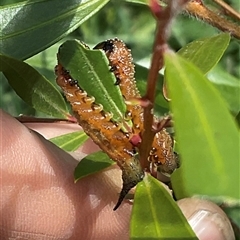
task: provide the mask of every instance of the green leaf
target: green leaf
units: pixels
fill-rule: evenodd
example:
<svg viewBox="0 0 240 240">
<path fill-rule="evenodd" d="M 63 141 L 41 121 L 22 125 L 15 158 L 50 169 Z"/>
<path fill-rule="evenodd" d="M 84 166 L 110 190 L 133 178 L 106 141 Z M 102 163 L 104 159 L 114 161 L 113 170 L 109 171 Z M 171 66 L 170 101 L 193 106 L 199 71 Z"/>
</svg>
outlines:
<svg viewBox="0 0 240 240">
<path fill-rule="evenodd" d="M 135 193 L 134 198 L 134 202 L 131 219 L 130 228 L 130 239 L 139 239 L 143 240 L 156 239 L 197 239 L 187 221 L 179 208 L 166 189 L 162 185 L 158 180 L 149 175 L 146 175 L 142 182 L 138 183 Z"/>
<path fill-rule="evenodd" d="M 204 38 L 196 40 L 188 44 L 179 50 L 178 53 L 181 56 L 195 64 L 201 71 L 205 74 L 211 70 L 219 61 L 227 48 L 230 40 L 230 35 L 227 33 L 223 33 L 213 37 Z"/>
<path fill-rule="evenodd" d="M 59 61 L 63 67 L 69 71 L 72 78 L 77 80 L 81 88 L 87 92 L 89 96 L 93 96 L 97 104 L 102 104 L 105 111 L 113 113 L 113 120 L 119 122 L 123 120 L 123 117 L 126 111 L 126 107 L 119 87 L 115 85 L 116 80 L 114 74 L 110 72 L 108 64 L 108 60 L 106 56 L 102 51 L 98 50 L 91 50 L 87 49 L 85 45 L 76 40 L 69 40 L 60 46 L 58 54 Z"/>
<path fill-rule="evenodd" d="M 80 131 L 74 132 L 66 134 L 53 138 L 49 139 L 50 141 L 59 147 L 66 151 L 74 151 L 80 147 L 82 145 L 83 145 L 88 138 L 88 137 L 82 130 Z"/>
<path fill-rule="evenodd" d="M 41 75 L 33 68 L 27 64 L 21 61 L 2 55 L 0 55 L 0 69 L 8 80 L 9 83 L 16 92 L 24 101 L 37 110 L 38 110 L 51 116 L 58 117 L 62 118 L 66 116 L 68 112 L 67 107 L 65 101 L 59 91 L 45 78 Z"/>
<path fill-rule="evenodd" d="M 91 154 L 81 160 L 75 169 L 74 173 L 74 177 L 75 181 L 76 182 L 82 178 L 92 174 L 96 173 L 109 167 L 114 164 L 116 163 L 110 159 L 104 152 L 100 151 Z"/>
<path fill-rule="evenodd" d="M 12 5 L 8 5 L 0 7 L 1 13 L 0 30 L 1 28 L 0 45 L 1 53 L 19 59 L 25 59 L 43 50 L 52 45 L 68 34 L 73 31 L 105 5 L 110 0 L 90 0 L 82 2 L 79 0 L 38 0 L 36 1 L 25 1 Z"/>
<path fill-rule="evenodd" d="M 239 177 L 239 137 L 238 130 L 234 121 L 218 91 L 212 85 L 192 63 L 174 54 L 169 53 L 165 56 L 167 84 L 171 100 L 171 107 L 173 112 L 176 137 L 181 158 L 181 167 L 173 173 L 172 178 L 173 188 L 178 199 L 195 195 L 202 195 L 207 196 L 216 200 L 230 200 L 237 202 L 239 199 L 239 185 L 237 184 Z"/>
<path fill-rule="evenodd" d="M 54 70 L 55 67 L 57 62 L 57 53 L 59 46 L 64 42 L 58 42 L 45 50 L 37 54 L 32 57 L 27 59 L 25 62 L 32 66 L 49 80 L 55 84 L 56 78 L 56 76 Z"/>
<path fill-rule="evenodd" d="M 167 113 L 169 113 L 169 106 L 168 102 L 164 99 L 162 89 L 163 81 L 163 77 L 160 73 L 159 75 L 156 89 L 156 96 L 154 106 L 154 110 L 155 114 L 159 115 L 163 115 Z M 135 75 L 136 81 L 137 86 L 141 94 L 141 96 L 144 96 L 146 93 L 147 82 L 148 74 L 149 69 L 146 68 L 140 65 L 136 64 L 135 67 L 136 71 Z"/>
<path fill-rule="evenodd" d="M 214 84 L 214 86 L 220 93 L 226 102 L 228 106 L 228 108 L 235 117 L 240 111 L 240 82 L 238 79 L 231 75 L 219 66 L 217 65 L 215 68 L 210 71 L 207 75 L 208 79 Z"/>
</svg>

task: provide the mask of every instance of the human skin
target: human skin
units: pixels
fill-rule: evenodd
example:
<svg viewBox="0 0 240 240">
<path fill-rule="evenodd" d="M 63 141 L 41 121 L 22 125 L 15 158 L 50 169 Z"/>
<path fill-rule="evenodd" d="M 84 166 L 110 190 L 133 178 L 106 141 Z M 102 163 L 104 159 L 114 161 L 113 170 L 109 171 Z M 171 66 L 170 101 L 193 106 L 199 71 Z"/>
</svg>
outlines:
<svg viewBox="0 0 240 240">
<path fill-rule="evenodd" d="M 115 239 L 129 239 L 129 224 L 132 204 L 125 200 L 116 212 L 112 210 L 118 198 L 122 182 L 120 169 L 116 166 L 83 179 L 74 184 L 73 173 L 78 161 L 88 153 L 96 151 L 98 147 L 88 140 L 86 144 L 75 153 L 75 158 L 45 139 L 81 129 L 77 125 L 49 124 L 31 124 L 27 127 L 1 110 L 0 115 L 1 138 L 0 161 L 0 186 L 1 190 L 0 199 L 1 220 L 0 225 L 0 239 L 74 239 Z M 201 233 L 205 223 L 204 233 L 208 236 L 198 235 L 201 240 L 214 239 L 232 239 L 223 237 L 223 229 L 229 228 L 230 234 L 232 234 L 229 224 L 225 225 L 226 217 L 216 205 L 208 202 L 207 206 L 202 200 L 197 200 L 187 199 L 187 205 L 183 201 L 179 206 L 190 221 L 203 209 L 207 209 L 206 211 L 215 213 L 224 219 L 223 225 L 211 221 L 211 225 L 208 218 L 201 222 L 195 230 Z M 211 208 L 211 204 L 215 207 Z"/>
</svg>

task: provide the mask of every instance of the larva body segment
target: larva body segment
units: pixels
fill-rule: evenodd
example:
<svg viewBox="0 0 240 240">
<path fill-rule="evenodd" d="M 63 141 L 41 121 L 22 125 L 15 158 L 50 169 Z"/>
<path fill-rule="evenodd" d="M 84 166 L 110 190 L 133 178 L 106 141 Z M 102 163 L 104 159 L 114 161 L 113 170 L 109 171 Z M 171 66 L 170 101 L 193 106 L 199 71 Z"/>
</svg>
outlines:
<svg viewBox="0 0 240 240">
<path fill-rule="evenodd" d="M 118 202 L 114 210 L 116 210 L 130 189 L 143 179 L 144 174 L 135 153 L 136 151 L 134 146 L 130 143 L 128 134 L 124 133 L 120 128 L 120 126 L 111 120 L 111 114 L 104 112 L 101 106 L 96 104 L 94 98 L 87 95 L 87 93 L 81 89 L 76 80 L 73 80 L 68 72 L 59 63 L 55 69 L 57 77 L 56 82 L 62 89 L 66 98 L 71 105 L 73 112 L 77 119 L 79 124 L 83 129 L 91 138 L 112 160 L 116 161 L 119 166 L 122 170 L 123 186 Z"/>
</svg>

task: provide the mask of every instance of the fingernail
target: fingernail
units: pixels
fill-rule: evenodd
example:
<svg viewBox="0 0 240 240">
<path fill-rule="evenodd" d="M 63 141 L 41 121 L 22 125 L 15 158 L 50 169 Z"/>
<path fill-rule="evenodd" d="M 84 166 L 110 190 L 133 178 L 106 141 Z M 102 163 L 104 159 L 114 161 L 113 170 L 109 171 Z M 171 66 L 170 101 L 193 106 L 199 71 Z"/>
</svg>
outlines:
<svg viewBox="0 0 240 240">
<path fill-rule="evenodd" d="M 197 237 L 201 240 L 224 240 L 228 239 L 224 236 L 223 228 L 224 220 L 218 213 L 213 213 L 209 211 L 203 210 L 199 210 L 192 215 L 188 221 L 195 233 Z"/>
</svg>

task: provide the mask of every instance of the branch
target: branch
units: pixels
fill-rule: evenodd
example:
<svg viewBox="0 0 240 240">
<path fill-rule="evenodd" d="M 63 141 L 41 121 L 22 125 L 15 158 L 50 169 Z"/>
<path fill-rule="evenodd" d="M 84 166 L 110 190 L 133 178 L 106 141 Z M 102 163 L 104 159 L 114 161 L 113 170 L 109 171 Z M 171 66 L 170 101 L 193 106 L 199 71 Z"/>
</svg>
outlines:
<svg viewBox="0 0 240 240">
<path fill-rule="evenodd" d="M 185 5 L 185 10 L 188 14 L 200 19 L 206 22 L 222 31 L 227 32 L 228 32 L 233 36 L 238 39 L 240 39 L 240 26 L 229 21 L 222 16 L 221 16 L 207 8 L 207 7 L 203 5 L 202 1 L 198 0 L 192 0 Z"/>
<path fill-rule="evenodd" d="M 215 3 L 222 7 L 226 15 L 228 15 L 237 20 L 240 21 L 240 13 L 238 12 L 230 6 L 225 2 L 221 0 L 213 0 Z"/>
<path fill-rule="evenodd" d="M 167 7 L 163 8 L 158 4 L 157 0 L 151 0 L 150 3 L 150 7 L 153 14 L 157 20 L 157 31 L 153 48 L 153 54 L 150 69 L 148 74 L 147 89 L 145 96 L 142 98 L 149 104 L 144 109 L 144 131 L 142 137 L 142 141 L 139 148 L 140 150 L 140 159 L 141 165 L 143 169 L 149 170 L 149 164 L 147 160 L 148 155 L 152 145 L 152 143 L 155 133 L 152 129 L 153 123 L 153 105 L 155 98 L 155 93 L 159 70 L 163 67 L 164 61 L 163 54 L 168 48 L 167 40 L 168 40 L 171 23 L 175 15 L 180 11 L 182 7 L 188 0 L 174 0 L 170 1 Z"/>
</svg>

